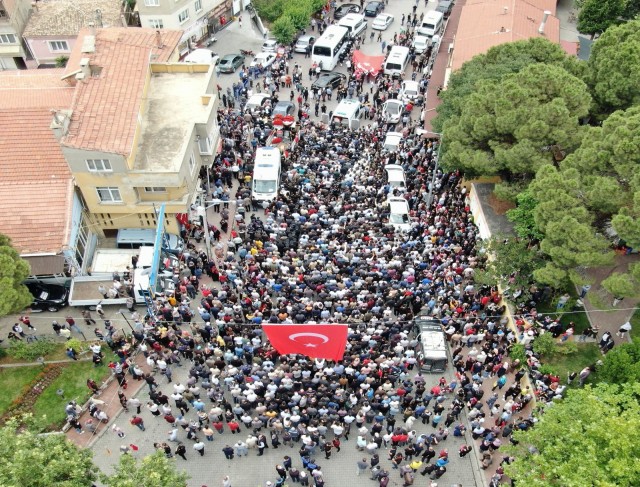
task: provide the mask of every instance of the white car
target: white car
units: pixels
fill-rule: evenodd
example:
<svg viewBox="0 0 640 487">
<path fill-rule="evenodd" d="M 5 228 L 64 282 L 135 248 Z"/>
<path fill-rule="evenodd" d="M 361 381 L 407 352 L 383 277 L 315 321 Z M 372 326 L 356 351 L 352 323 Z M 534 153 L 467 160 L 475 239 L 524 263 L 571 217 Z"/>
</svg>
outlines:
<svg viewBox="0 0 640 487">
<path fill-rule="evenodd" d="M 270 98 L 269 94 L 261 93 L 258 93 L 251 95 L 247 101 L 245 107 L 245 111 L 252 112 L 257 109 L 262 108 L 267 105 Z"/>
<path fill-rule="evenodd" d="M 389 208 L 389 224 L 394 227 L 394 229 L 405 232 L 411 230 L 411 223 L 409 206 L 407 200 L 401 197 L 390 197 L 387 201 Z"/>
<path fill-rule="evenodd" d="M 412 47 L 413 47 L 416 54 L 421 54 L 425 52 L 431 44 L 431 40 L 427 37 L 418 35 L 414 39 L 412 43 Z"/>
<path fill-rule="evenodd" d="M 390 99 L 385 101 L 382 108 L 382 116 L 384 120 L 388 123 L 397 123 L 400 121 L 404 108 L 404 103 L 400 100 L 394 99 Z"/>
<path fill-rule="evenodd" d="M 398 97 L 405 102 L 416 102 L 420 96 L 419 84 L 415 81 L 410 80 L 406 80 L 401 83 L 401 88 L 398 94 Z"/>
<path fill-rule="evenodd" d="M 262 46 L 262 51 L 265 52 L 276 52 L 278 46 L 278 42 L 275 40 L 271 39 L 265 41 Z"/>
<path fill-rule="evenodd" d="M 385 13 L 381 13 L 376 17 L 372 23 L 372 29 L 377 30 L 386 30 L 389 26 L 394 20 L 394 16 L 390 14 Z"/>
<path fill-rule="evenodd" d="M 294 47 L 294 51 L 298 53 L 306 53 L 307 48 L 311 47 L 315 41 L 315 37 L 311 35 L 302 35 L 297 41 Z"/>
<path fill-rule="evenodd" d="M 267 68 L 274 62 L 277 57 L 275 53 L 269 52 L 263 52 L 256 54 L 253 60 L 250 65 L 251 67 L 255 67 L 261 64 L 263 68 Z"/>
<path fill-rule="evenodd" d="M 397 189 L 403 192 L 406 188 L 406 180 L 404 170 L 401 165 L 395 164 L 387 164 L 384 168 L 387 174 L 387 181 L 392 190 Z"/>
</svg>

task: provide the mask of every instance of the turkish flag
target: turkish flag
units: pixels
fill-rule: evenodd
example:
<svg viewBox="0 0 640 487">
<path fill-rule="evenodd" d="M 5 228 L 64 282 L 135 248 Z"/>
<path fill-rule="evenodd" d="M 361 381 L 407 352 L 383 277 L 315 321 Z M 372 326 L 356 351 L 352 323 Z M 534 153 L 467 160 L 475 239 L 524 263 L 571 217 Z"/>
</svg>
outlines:
<svg viewBox="0 0 640 487">
<path fill-rule="evenodd" d="M 262 326 L 272 346 L 282 355 L 291 354 L 300 354 L 315 358 L 322 358 L 336 361 L 342 359 L 346 345 L 348 328 L 346 324 L 263 324 Z"/>
</svg>

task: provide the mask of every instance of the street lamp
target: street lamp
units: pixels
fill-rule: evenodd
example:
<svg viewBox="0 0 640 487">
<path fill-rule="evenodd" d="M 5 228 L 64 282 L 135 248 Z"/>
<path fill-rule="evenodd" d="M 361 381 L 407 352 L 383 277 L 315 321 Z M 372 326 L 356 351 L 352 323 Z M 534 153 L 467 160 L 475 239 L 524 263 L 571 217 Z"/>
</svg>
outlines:
<svg viewBox="0 0 640 487">
<path fill-rule="evenodd" d="M 430 182 L 428 195 L 427 196 L 427 209 L 430 208 L 432 202 L 433 194 L 437 172 L 439 168 L 439 164 L 442 142 L 444 137 L 442 133 L 432 132 L 433 131 L 424 130 L 423 133 L 436 135 L 439 138 L 435 164 L 432 177 Z"/>
</svg>

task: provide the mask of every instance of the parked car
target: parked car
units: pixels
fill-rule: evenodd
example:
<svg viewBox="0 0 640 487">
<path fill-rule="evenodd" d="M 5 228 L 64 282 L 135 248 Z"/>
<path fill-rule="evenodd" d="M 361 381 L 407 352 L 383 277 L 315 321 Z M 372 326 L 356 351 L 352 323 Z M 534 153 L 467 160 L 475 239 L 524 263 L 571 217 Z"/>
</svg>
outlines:
<svg viewBox="0 0 640 487">
<path fill-rule="evenodd" d="M 33 297 L 33 301 L 30 308 L 35 311 L 46 311 L 55 312 L 68 305 L 69 289 L 64 286 L 56 284 L 46 283 L 42 281 L 29 281 L 25 283 Z"/>
<path fill-rule="evenodd" d="M 382 110 L 382 115 L 383 119 L 388 123 L 394 124 L 399 122 L 402 116 L 404 110 L 405 104 L 400 100 L 394 99 L 390 99 L 384 102 Z"/>
<path fill-rule="evenodd" d="M 421 54 L 425 52 L 428 48 L 431 43 L 431 41 L 428 37 L 424 36 L 417 35 L 412 42 L 412 46 L 416 54 Z"/>
<path fill-rule="evenodd" d="M 264 68 L 269 67 L 274 62 L 277 57 L 275 53 L 271 52 L 262 52 L 257 54 L 256 54 L 254 58 L 250 64 L 251 67 L 255 67 L 260 65 Z"/>
<path fill-rule="evenodd" d="M 312 47 L 315 41 L 315 37 L 311 35 L 304 35 L 299 37 L 294 47 L 294 51 L 300 53 L 305 53 L 308 47 Z"/>
<path fill-rule="evenodd" d="M 410 80 L 406 80 L 401 83 L 400 90 L 398 94 L 398 98 L 404 101 L 405 103 L 410 101 L 415 104 L 419 100 L 420 96 L 419 84 L 415 81 Z"/>
<path fill-rule="evenodd" d="M 362 9 L 360 5 L 347 3 L 342 5 L 335 10 L 334 17 L 335 19 L 339 19 L 350 13 L 360 13 Z"/>
<path fill-rule="evenodd" d="M 291 115 L 292 117 L 295 113 L 295 104 L 289 101 L 279 101 L 274 107 L 271 114 L 271 117 L 274 118 L 278 115 L 283 116 Z"/>
<path fill-rule="evenodd" d="M 453 5 L 453 1 L 451 0 L 440 0 L 435 10 L 435 11 L 440 12 L 442 13 L 444 18 L 448 18 L 450 16 Z"/>
<path fill-rule="evenodd" d="M 312 85 L 312 89 L 325 89 L 328 87 L 334 89 L 345 83 L 346 77 L 344 74 L 336 72 L 324 72 L 320 74 L 319 78 L 314 81 Z"/>
<path fill-rule="evenodd" d="M 384 2 L 380 1 L 370 1 L 366 6 L 364 10 L 364 15 L 370 17 L 375 17 L 384 10 Z"/>
<path fill-rule="evenodd" d="M 382 13 L 377 16 L 372 23 L 372 29 L 377 30 L 386 30 L 391 24 L 394 20 L 394 16 L 390 14 Z"/>
<path fill-rule="evenodd" d="M 262 46 L 262 51 L 265 52 L 276 52 L 278 47 L 278 43 L 277 41 L 273 39 L 269 39 L 264 42 Z"/>
<path fill-rule="evenodd" d="M 233 73 L 238 67 L 242 65 L 244 61 L 244 57 L 240 54 L 230 54 L 223 57 L 220 61 L 218 67 L 220 72 L 225 73 Z"/>
</svg>

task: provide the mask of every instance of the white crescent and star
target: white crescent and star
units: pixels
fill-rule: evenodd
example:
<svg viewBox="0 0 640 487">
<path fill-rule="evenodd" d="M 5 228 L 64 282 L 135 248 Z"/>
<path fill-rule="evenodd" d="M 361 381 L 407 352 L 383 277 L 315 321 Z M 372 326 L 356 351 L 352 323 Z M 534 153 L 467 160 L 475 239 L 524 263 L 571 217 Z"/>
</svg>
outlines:
<svg viewBox="0 0 640 487">
<path fill-rule="evenodd" d="M 297 343 L 297 338 L 304 337 L 310 337 L 319 338 L 323 340 L 322 344 L 327 343 L 330 339 L 325 335 L 318 333 L 306 332 L 304 333 L 296 333 L 289 335 L 289 339 Z M 308 343 L 304 343 L 304 347 L 314 348 L 319 344 L 315 344 L 307 342 Z"/>
</svg>

